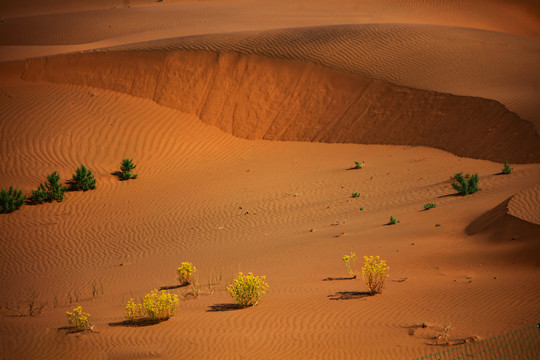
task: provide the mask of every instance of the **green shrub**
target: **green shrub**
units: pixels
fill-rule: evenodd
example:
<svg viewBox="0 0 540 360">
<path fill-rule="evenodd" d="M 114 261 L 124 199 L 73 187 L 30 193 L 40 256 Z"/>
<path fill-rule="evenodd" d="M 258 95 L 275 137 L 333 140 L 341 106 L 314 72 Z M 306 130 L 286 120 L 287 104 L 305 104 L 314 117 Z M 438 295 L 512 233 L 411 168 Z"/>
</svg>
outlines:
<svg viewBox="0 0 540 360">
<path fill-rule="evenodd" d="M 435 203 L 426 203 L 424 206 L 424 208 L 426 211 L 433 208 L 436 208 L 437 204 Z"/>
<path fill-rule="evenodd" d="M 460 195 L 466 195 L 474 193 L 479 190 L 478 186 L 479 178 L 478 174 L 471 175 L 467 174 L 463 177 L 462 173 L 458 173 L 454 176 L 455 182 L 452 183 L 453 188 L 458 191 Z"/>
<path fill-rule="evenodd" d="M 73 312 L 66 312 L 67 317 L 71 328 L 78 331 L 83 331 L 92 330 L 93 327 L 89 320 L 90 314 L 82 311 L 82 307 L 80 306 L 73 310 Z"/>
<path fill-rule="evenodd" d="M 142 304 L 136 304 L 132 298 L 126 305 L 126 317 L 129 321 L 134 322 L 138 320 L 148 320 L 154 322 L 158 322 L 166 320 L 175 315 L 179 302 L 178 297 L 164 290 L 158 293 L 156 288 L 144 297 Z"/>
<path fill-rule="evenodd" d="M 400 221 L 400 220 L 397 219 L 392 216 L 391 215 L 390 220 L 388 224 L 390 225 L 394 225 L 401 222 Z"/>
<path fill-rule="evenodd" d="M 353 198 L 359 197 L 360 196 L 360 192 L 353 192 L 352 195 Z"/>
<path fill-rule="evenodd" d="M 365 162 L 364 161 L 360 162 L 358 161 L 354 161 L 355 165 L 354 169 L 355 168 L 356 169 L 361 169 L 365 166 Z"/>
<path fill-rule="evenodd" d="M 38 186 L 37 190 L 32 190 L 32 195 L 30 201 L 35 204 L 40 204 L 46 202 L 50 202 L 55 201 L 60 202 L 64 199 L 65 193 L 68 189 L 68 188 L 58 183 L 60 178 L 60 177 L 56 171 L 51 174 L 47 176 L 47 182 Z"/>
<path fill-rule="evenodd" d="M 196 269 L 191 262 L 182 262 L 180 267 L 177 270 L 177 277 L 180 284 L 181 285 L 187 285 L 191 283 L 191 279 L 192 275 L 196 272 Z"/>
<path fill-rule="evenodd" d="M 504 167 L 502 171 L 503 174 L 511 174 L 511 173 L 513 169 L 508 162 L 505 162 L 504 165 Z"/>
<path fill-rule="evenodd" d="M 124 158 L 121 163 L 120 172 L 118 175 L 120 179 L 121 180 L 137 179 L 138 174 L 134 174 L 133 175 L 132 170 L 136 168 L 136 165 L 134 165 L 132 159 Z"/>
<path fill-rule="evenodd" d="M 363 256 L 364 265 L 362 271 L 363 278 L 368 288 L 371 295 L 378 294 L 382 293 L 384 286 L 385 281 L 388 276 L 389 267 L 387 266 L 385 261 L 380 259 L 379 256 L 373 257 L 375 256 Z"/>
<path fill-rule="evenodd" d="M 254 276 L 251 272 L 246 276 L 241 272 L 240 272 L 237 279 L 234 280 L 233 284 L 227 286 L 227 290 L 240 307 L 256 306 L 269 287 L 269 286 L 265 281 L 265 276 Z"/>
<path fill-rule="evenodd" d="M 350 276 L 356 278 L 355 268 L 356 258 L 356 253 L 352 252 L 351 251 L 350 255 L 345 255 L 343 258 L 346 268 Z"/>
<path fill-rule="evenodd" d="M 73 177 L 72 182 L 72 186 L 74 190 L 81 190 L 85 191 L 96 188 L 96 180 L 94 176 L 91 171 L 87 169 L 83 164 L 81 167 L 77 169 L 75 174 L 72 174 Z"/>
<path fill-rule="evenodd" d="M 22 190 L 14 189 L 11 185 L 8 190 L 2 189 L 0 192 L 0 213 L 10 213 L 18 209 L 23 205 L 26 200 L 26 196 L 22 194 Z"/>
</svg>

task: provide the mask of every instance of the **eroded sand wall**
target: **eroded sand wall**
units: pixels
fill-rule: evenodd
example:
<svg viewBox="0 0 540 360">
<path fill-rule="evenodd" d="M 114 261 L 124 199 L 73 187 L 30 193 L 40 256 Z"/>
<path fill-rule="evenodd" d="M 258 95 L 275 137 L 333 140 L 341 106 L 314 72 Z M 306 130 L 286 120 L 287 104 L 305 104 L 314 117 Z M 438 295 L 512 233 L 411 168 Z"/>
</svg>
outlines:
<svg viewBox="0 0 540 360">
<path fill-rule="evenodd" d="M 461 156 L 518 163 L 540 162 L 540 140 L 531 123 L 523 120 L 494 100 L 451 95 L 407 88 L 330 69 L 312 63 L 272 59 L 251 55 L 185 51 L 127 51 L 78 54 L 28 60 L 21 75 L 26 80 L 84 85 L 113 90 L 153 100 L 162 105 L 198 115 L 202 121 L 234 135 L 249 139 L 287 140 L 373 144 L 393 144 L 430 146 L 448 151 Z"/>
</svg>

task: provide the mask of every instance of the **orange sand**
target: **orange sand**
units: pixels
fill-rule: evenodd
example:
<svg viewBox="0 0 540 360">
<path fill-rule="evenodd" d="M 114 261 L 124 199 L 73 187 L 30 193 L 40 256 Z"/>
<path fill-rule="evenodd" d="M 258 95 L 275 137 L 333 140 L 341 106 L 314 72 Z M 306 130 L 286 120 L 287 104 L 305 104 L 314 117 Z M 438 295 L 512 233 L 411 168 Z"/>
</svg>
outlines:
<svg viewBox="0 0 540 360">
<path fill-rule="evenodd" d="M 62 203 L 26 206 L 11 214 L 0 214 L 0 359 L 131 359 L 135 358 L 252 359 L 411 359 L 448 349 L 433 344 L 445 325 L 451 324 L 450 339 L 494 336 L 537 323 L 540 293 L 539 253 L 540 143 L 540 8 L 532 1 L 320 1 L 105 1 L 27 0 L 0 5 L 0 189 L 13 185 L 28 194 L 55 169 L 66 181 L 82 162 L 96 174 L 97 189 L 86 193 L 69 192 Z M 114 326 L 124 319 L 124 306 L 131 297 L 140 298 L 154 288 L 176 285 L 175 270 L 183 260 L 197 266 L 203 293 L 196 299 L 185 295 L 189 289 L 172 289 L 181 299 L 178 314 L 167 322 L 145 327 Z M 361 277 L 349 281 L 341 257 L 350 252 L 384 257 L 392 269 L 382 296 L 363 296 L 366 289 Z M 266 276 L 271 289 L 258 306 L 245 310 L 213 311 L 232 301 L 225 289 L 240 270 Z M 57 330 L 67 325 L 65 314 L 79 304 L 92 315 L 95 332 L 76 335 Z M 481 191 L 466 197 L 455 196 L 448 177 L 458 172 L 479 173 Z M 34 289 L 44 310 L 38 316 L 17 316 L 16 305 L 23 305 L 29 289 Z M 139 179 L 120 183 L 113 174 L 124 156 L 135 159 Z M 515 167 L 512 175 L 498 175 L 506 159 Z M 222 282 L 209 290 L 207 282 L 221 273 Z M 429 322 L 429 329 L 411 332 L 410 326 Z M 367 162 L 364 169 L 351 171 L 354 160 Z M 391 215 L 402 221 L 394 226 L 385 226 Z M 437 202 L 436 209 L 422 211 L 427 202 Z M 92 283 L 104 291 L 93 298 Z"/>
</svg>

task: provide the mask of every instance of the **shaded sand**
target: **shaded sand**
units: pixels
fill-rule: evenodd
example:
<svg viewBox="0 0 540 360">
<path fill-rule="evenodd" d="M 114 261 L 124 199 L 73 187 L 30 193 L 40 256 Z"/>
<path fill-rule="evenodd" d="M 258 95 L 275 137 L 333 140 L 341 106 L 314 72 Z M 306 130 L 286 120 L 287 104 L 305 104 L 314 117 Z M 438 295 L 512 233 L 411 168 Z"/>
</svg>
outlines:
<svg viewBox="0 0 540 360">
<path fill-rule="evenodd" d="M 82 162 L 94 172 L 99 186 L 91 192 L 68 192 L 64 202 L 25 207 L 0 219 L 0 354 L 2 359 L 136 359 L 141 358 L 246 359 L 411 359 L 447 349 L 436 338 L 451 323 L 450 339 L 486 338 L 536 324 L 540 305 L 538 193 L 540 174 L 538 82 L 539 25 L 535 2 L 463 1 L 306 2 L 198 1 L 52 1 L 48 3 L 27 0 L 0 6 L 0 60 L 20 60 L 0 63 L 0 189 L 13 185 L 28 194 L 55 169 L 65 182 Z M 125 303 L 163 286 L 181 297 L 178 315 L 164 323 L 144 327 L 123 327 Z M 384 257 L 392 268 L 383 295 L 369 297 L 361 278 L 348 279 L 341 257 L 351 252 Z M 233 310 L 225 288 L 240 270 L 266 276 L 271 289 L 256 308 Z M 194 299 L 189 288 L 176 288 L 176 269 L 182 261 L 192 261 L 198 269 L 202 295 Z M 95 333 L 66 334 L 66 313 L 78 305 L 91 314 Z M 456 196 L 449 177 L 459 172 L 480 174 L 480 191 L 467 197 Z M 134 158 L 139 179 L 121 183 L 113 174 L 124 157 Z M 33 288 L 42 311 L 38 316 L 18 316 Z M 499 175 L 505 159 L 515 168 L 511 175 Z M 365 161 L 365 168 L 352 171 L 353 161 Z M 428 202 L 438 203 L 435 209 L 423 211 Z M 401 223 L 388 227 L 390 215 Z M 430 327 L 410 331 L 423 322 Z"/>
</svg>

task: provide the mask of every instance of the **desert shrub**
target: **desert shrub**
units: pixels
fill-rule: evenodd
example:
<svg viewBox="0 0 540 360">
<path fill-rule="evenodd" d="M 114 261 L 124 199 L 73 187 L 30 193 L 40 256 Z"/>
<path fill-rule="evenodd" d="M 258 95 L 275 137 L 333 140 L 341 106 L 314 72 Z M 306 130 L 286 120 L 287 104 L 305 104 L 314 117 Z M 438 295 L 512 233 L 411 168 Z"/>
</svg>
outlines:
<svg viewBox="0 0 540 360">
<path fill-rule="evenodd" d="M 424 205 L 424 209 L 427 210 L 434 208 L 436 208 L 437 204 L 435 203 L 427 203 Z"/>
<path fill-rule="evenodd" d="M 353 198 L 359 197 L 360 196 L 360 192 L 353 192 L 352 195 Z"/>
<path fill-rule="evenodd" d="M 32 195 L 30 201 L 35 204 L 40 204 L 46 202 L 50 202 L 55 201 L 60 202 L 64 199 L 65 193 L 68 189 L 68 188 L 59 183 L 60 175 L 55 171 L 51 174 L 47 176 L 47 182 L 38 186 L 37 190 L 32 190 Z"/>
<path fill-rule="evenodd" d="M 392 216 L 391 215 L 390 220 L 388 224 L 390 225 L 394 225 L 401 222 L 399 221 L 401 220 L 396 219 L 396 218 Z"/>
<path fill-rule="evenodd" d="M 196 268 L 195 267 L 192 263 L 188 262 L 182 262 L 180 267 L 177 270 L 177 277 L 180 284 L 181 285 L 186 285 L 191 283 L 191 279 L 192 275 L 196 272 Z"/>
<path fill-rule="evenodd" d="M 364 265 L 362 271 L 363 278 L 368 288 L 371 295 L 378 294 L 382 293 L 384 286 L 385 281 L 388 276 L 389 267 L 386 265 L 386 261 L 379 258 L 379 256 L 363 256 Z"/>
<path fill-rule="evenodd" d="M 365 162 L 364 161 L 360 162 L 358 161 L 354 161 L 355 165 L 354 169 L 355 168 L 356 169 L 361 169 L 365 166 Z"/>
<path fill-rule="evenodd" d="M 22 194 L 22 190 L 14 189 L 11 185 L 8 190 L 2 189 L 0 192 L 0 213 L 10 213 L 18 209 L 23 205 L 26 200 L 26 196 Z"/>
<path fill-rule="evenodd" d="M 81 331 L 92 330 L 93 327 L 89 320 L 91 314 L 83 312 L 82 307 L 80 306 L 73 310 L 73 312 L 66 312 L 67 317 L 70 325 L 74 330 Z"/>
<path fill-rule="evenodd" d="M 356 257 L 356 253 L 352 252 L 351 251 L 350 255 L 344 255 L 343 260 L 345 264 L 347 270 L 350 276 L 356 278 L 355 269 Z"/>
<path fill-rule="evenodd" d="M 511 174 L 511 173 L 513 169 L 508 162 L 505 162 L 502 171 L 503 174 Z"/>
<path fill-rule="evenodd" d="M 120 180 L 124 180 L 135 179 L 137 178 L 138 174 L 134 174 L 133 175 L 132 170 L 136 168 L 136 166 L 133 162 L 132 159 L 124 158 L 121 163 L 120 170 L 121 170 L 118 174 Z"/>
<path fill-rule="evenodd" d="M 251 273 L 245 276 L 242 272 L 240 272 L 237 279 L 235 279 L 233 283 L 226 288 L 233 299 L 241 307 L 255 306 L 266 292 L 269 286 L 265 281 L 265 276 L 255 276 Z"/>
<path fill-rule="evenodd" d="M 479 178 L 478 174 L 471 175 L 467 174 L 463 177 L 462 173 L 458 173 L 454 176 L 455 182 L 452 183 L 453 188 L 457 191 L 462 195 L 466 195 L 474 193 L 479 190 L 478 186 Z"/>
<path fill-rule="evenodd" d="M 144 297 L 142 304 L 136 304 L 132 298 L 126 305 L 126 317 L 129 321 L 133 322 L 137 320 L 148 320 L 155 322 L 166 320 L 175 315 L 179 302 L 178 297 L 164 290 L 158 293 L 156 288 Z"/>
<path fill-rule="evenodd" d="M 96 180 L 94 176 L 91 171 L 87 169 L 83 164 L 81 167 L 76 169 L 76 173 L 71 175 L 73 176 L 72 182 L 72 186 L 74 190 L 81 190 L 85 191 L 96 188 Z"/>
</svg>

